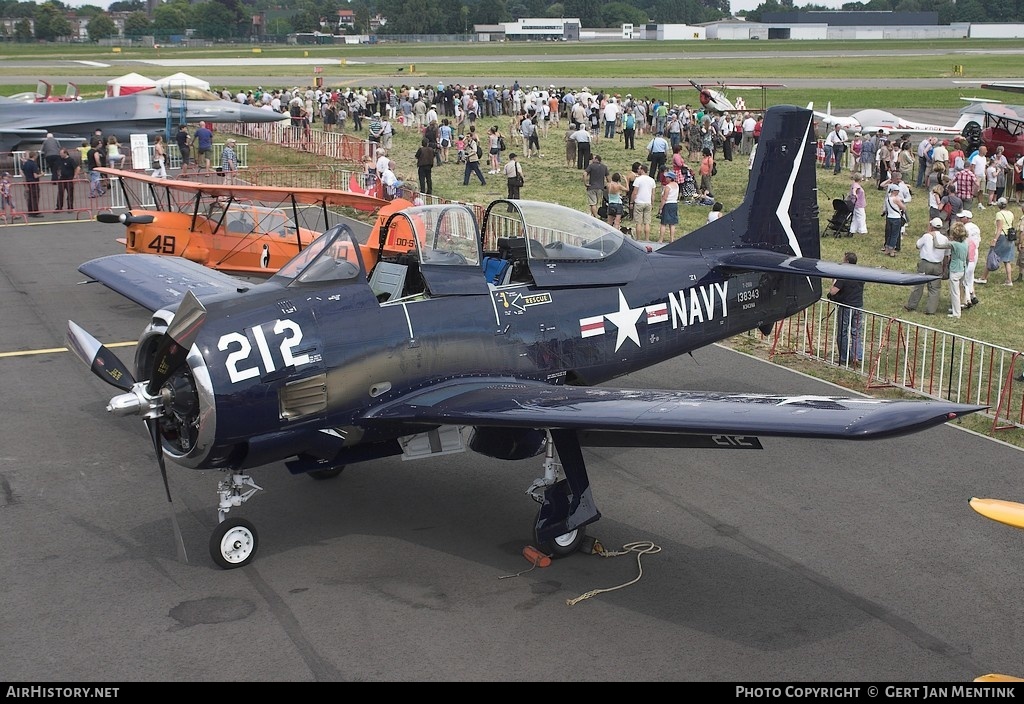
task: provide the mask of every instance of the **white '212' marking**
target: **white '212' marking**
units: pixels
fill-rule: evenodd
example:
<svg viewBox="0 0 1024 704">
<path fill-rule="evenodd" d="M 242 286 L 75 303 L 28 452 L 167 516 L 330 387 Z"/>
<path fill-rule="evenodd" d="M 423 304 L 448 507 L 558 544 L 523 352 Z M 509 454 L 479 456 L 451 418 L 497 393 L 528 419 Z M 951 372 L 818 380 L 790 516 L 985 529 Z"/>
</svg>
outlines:
<svg viewBox="0 0 1024 704">
<path fill-rule="evenodd" d="M 252 345 L 244 334 L 236 332 L 224 334 L 218 341 L 218 350 L 225 351 L 235 343 L 239 348 L 228 355 L 225 362 L 231 383 L 235 383 L 261 375 L 259 363 L 254 366 L 239 368 L 239 364 L 248 360 L 252 352 Z M 300 326 L 291 319 L 277 320 L 273 329 L 275 335 L 285 335 L 280 344 L 280 352 L 285 367 L 306 364 L 310 362 L 308 354 L 293 355 L 292 350 L 302 342 L 303 334 Z M 270 373 L 276 370 L 272 354 L 262 326 L 251 328 L 265 372 Z"/>
</svg>

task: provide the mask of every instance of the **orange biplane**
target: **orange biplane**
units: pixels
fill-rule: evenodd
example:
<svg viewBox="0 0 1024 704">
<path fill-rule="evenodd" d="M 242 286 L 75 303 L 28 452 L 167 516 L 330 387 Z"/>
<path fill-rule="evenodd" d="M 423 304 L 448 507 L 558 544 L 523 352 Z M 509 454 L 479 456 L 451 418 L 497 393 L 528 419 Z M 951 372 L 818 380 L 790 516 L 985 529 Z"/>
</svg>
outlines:
<svg viewBox="0 0 1024 704">
<path fill-rule="evenodd" d="M 99 173 L 116 180 L 129 210 L 120 214 L 100 213 L 96 220 L 106 223 L 120 223 L 126 227 L 126 236 L 118 239 L 129 253 L 143 253 L 182 257 L 217 270 L 238 275 L 265 277 L 275 273 L 330 226 L 330 217 L 334 209 L 343 207 L 377 214 L 370 233 L 361 246 L 363 258 L 369 268 L 375 262 L 379 251 L 379 228 L 390 214 L 414 205 L 403 198 L 388 201 L 362 192 L 322 189 L 213 184 L 157 178 L 116 169 L 100 168 Z M 383 251 L 396 254 L 405 253 L 412 245 L 403 238 L 390 236 Z"/>
</svg>

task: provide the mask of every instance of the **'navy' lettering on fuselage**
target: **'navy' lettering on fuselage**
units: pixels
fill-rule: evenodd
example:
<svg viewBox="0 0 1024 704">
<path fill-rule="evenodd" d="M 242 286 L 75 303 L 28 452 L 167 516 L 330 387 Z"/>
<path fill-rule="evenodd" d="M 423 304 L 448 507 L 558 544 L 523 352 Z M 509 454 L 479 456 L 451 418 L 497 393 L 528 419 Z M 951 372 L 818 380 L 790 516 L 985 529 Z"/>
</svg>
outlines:
<svg viewBox="0 0 1024 704">
<path fill-rule="evenodd" d="M 728 281 L 681 290 L 676 294 L 669 293 L 668 298 L 671 320 L 671 324 L 673 329 L 711 321 L 719 317 L 723 318 L 728 316 L 727 300 L 728 288 Z"/>
</svg>

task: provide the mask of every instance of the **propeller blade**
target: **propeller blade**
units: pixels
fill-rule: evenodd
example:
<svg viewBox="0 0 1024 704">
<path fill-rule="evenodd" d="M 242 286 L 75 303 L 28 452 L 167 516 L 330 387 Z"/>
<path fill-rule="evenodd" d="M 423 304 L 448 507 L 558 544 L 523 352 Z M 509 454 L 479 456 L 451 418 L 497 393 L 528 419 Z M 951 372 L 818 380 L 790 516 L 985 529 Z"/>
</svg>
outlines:
<svg viewBox="0 0 1024 704">
<path fill-rule="evenodd" d="M 178 559 L 183 562 L 188 563 L 187 553 L 180 528 L 173 505 L 165 463 L 163 455 L 158 426 L 159 418 L 147 418 L 146 422 L 154 447 L 169 506 Z"/>
<path fill-rule="evenodd" d="M 81 327 L 69 320 L 68 325 L 67 340 L 69 349 L 88 366 L 95 375 L 107 383 L 123 391 L 129 391 L 135 382 L 131 372 L 112 351 L 108 349 Z"/>
<path fill-rule="evenodd" d="M 98 213 L 95 219 L 99 222 L 107 224 L 123 224 L 127 226 L 135 224 L 149 224 L 153 222 L 156 217 L 150 214 L 144 215 L 135 215 L 130 212 L 118 215 L 111 213 Z"/>
<path fill-rule="evenodd" d="M 153 372 L 146 391 L 153 396 L 184 362 L 205 321 L 206 309 L 190 289 L 181 302 L 169 327 L 162 339 L 155 353 Z"/>
</svg>

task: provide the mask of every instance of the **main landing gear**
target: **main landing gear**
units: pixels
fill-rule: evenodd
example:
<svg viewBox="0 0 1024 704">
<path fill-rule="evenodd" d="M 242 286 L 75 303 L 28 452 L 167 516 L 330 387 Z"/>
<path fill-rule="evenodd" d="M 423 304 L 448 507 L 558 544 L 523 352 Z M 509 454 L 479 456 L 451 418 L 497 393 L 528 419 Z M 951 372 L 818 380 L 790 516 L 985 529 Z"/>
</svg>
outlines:
<svg viewBox="0 0 1024 704">
<path fill-rule="evenodd" d="M 525 492 L 541 505 L 536 518 L 534 529 L 535 546 L 544 553 L 557 558 L 568 556 L 579 549 L 586 535 L 586 525 L 600 519 L 600 514 L 592 499 L 589 482 L 578 439 L 574 431 L 556 430 L 548 432 L 544 465 L 544 476 L 537 478 Z"/>
</svg>

